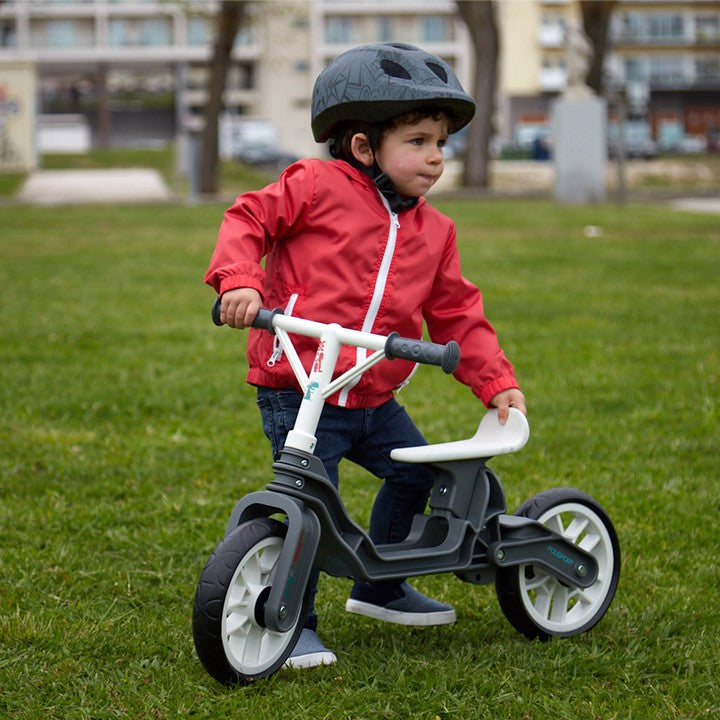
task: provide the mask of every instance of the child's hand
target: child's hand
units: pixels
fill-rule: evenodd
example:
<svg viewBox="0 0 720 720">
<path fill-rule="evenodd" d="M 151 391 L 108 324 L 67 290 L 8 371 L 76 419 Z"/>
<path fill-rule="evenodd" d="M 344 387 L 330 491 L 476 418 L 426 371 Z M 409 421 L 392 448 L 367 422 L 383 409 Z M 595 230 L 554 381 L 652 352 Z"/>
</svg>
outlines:
<svg viewBox="0 0 720 720">
<path fill-rule="evenodd" d="M 509 408 L 514 407 L 520 410 L 523 414 L 527 415 L 526 405 L 524 395 L 519 389 L 511 388 L 495 395 L 490 401 L 490 406 L 498 409 L 498 419 L 501 424 L 505 424 L 509 415 Z"/>
<path fill-rule="evenodd" d="M 254 288 L 239 288 L 227 291 L 221 296 L 221 304 L 220 321 L 231 327 L 239 329 L 245 328 L 251 326 L 259 309 L 262 307 L 262 300 L 260 295 Z"/>
</svg>

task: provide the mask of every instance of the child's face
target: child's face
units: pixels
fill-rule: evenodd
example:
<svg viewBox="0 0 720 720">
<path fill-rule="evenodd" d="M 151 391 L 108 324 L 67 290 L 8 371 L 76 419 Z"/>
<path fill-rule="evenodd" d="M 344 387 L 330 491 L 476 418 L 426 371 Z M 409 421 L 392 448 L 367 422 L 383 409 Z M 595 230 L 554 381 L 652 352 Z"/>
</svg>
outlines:
<svg viewBox="0 0 720 720">
<path fill-rule="evenodd" d="M 377 150 L 377 160 L 380 167 L 390 178 L 399 194 L 404 197 L 417 197 L 425 195 L 440 177 L 444 169 L 442 150 L 448 138 L 448 124 L 446 118 L 441 116 L 437 119 L 429 117 L 411 125 L 405 124 L 391 130 L 384 135 Z"/>
</svg>

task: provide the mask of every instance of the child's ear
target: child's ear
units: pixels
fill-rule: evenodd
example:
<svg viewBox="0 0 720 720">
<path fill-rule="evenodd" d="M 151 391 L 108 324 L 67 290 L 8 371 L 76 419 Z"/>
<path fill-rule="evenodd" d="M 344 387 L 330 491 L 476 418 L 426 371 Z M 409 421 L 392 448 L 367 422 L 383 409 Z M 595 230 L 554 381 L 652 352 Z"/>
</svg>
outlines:
<svg viewBox="0 0 720 720">
<path fill-rule="evenodd" d="M 356 133 L 351 139 L 350 147 L 353 157 L 367 167 L 371 167 L 374 161 L 374 155 L 367 137 L 364 133 Z"/>
</svg>

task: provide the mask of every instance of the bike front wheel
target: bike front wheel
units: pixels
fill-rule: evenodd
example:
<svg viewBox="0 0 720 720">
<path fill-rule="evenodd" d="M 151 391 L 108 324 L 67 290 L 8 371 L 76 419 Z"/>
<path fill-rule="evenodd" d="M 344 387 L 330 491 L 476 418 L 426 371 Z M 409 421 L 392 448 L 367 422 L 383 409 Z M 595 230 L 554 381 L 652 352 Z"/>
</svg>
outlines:
<svg viewBox="0 0 720 720">
<path fill-rule="evenodd" d="M 616 531 L 607 513 L 592 497 L 580 491 L 569 488 L 557 488 L 536 495 L 521 506 L 515 514 L 536 520 L 592 555 L 598 563 L 599 572 L 596 580 L 588 589 L 569 586 L 534 563 L 498 569 L 496 575 L 496 592 L 501 609 L 513 627 L 530 639 L 549 640 L 551 636 L 567 637 L 588 631 L 598 623 L 609 608 L 618 586 L 620 571 L 620 548 Z"/>
<path fill-rule="evenodd" d="M 286 632 L 272 631 L 263 624 L 264 605 L 274 580 L 278 561 L 287 531 L 285 524 L 270 518 L 259 518 L 239 525 L 222 540 L 209 560 L 201 576 L 196 590 L 193 617 L 193 636 L 198 657 L 209 674 L 221 683 L 247 682 L 271 675 L 283 665 L 296 643 L 302 629 L 307 609 L 307 594 L 296 623 Z"/>
</svg>

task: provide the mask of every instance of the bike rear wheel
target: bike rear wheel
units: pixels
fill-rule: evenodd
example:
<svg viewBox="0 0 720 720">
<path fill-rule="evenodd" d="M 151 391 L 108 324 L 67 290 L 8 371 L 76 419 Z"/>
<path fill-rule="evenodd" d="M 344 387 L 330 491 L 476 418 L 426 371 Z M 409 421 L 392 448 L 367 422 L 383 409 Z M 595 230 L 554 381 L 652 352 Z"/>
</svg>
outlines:
<svg viewBox="0 0 720 720">
<path fill-rule="evenodd" d="M 296 623 L 286 632 L 272 631 L 263 624 L 264 605 L 274 581 L 277 564 L 287 531 L 285 524 L 270 518 L 259 518 L 239 525 L 222 540 L 209 560 L 201 576 L 196 590 L 193 617 L 193 634 L 197 654 L 208 673 L 221 683 L 247 682 L 273 674 L 283 665 L 296 643 L 302 629 L 307 608 L 307 594 Z"/>
<path fill-rule="evenodd" d="M 532 563 L 514 567 L 498 568 L 496 575 L 496 592 L 500 606 L 507 619 L 517 630 L 530 639 L 549 640 L 551 636 L 567 637 L 588 631 L 600 621 L 610 606 L 618 585 L 620 570 L 620 548 L 616 531 L 606 511 L 590 496 L 580 491 L 569 488 L 558 488 L 538 494 L 524 503 L 515 514 L 535 519 L 591 554 L 598 563 L 599 573 L 595 582 L 588 588 L 573 587 L 562 582 L 539 566 Z"/>
</svg>

